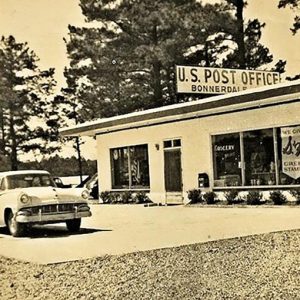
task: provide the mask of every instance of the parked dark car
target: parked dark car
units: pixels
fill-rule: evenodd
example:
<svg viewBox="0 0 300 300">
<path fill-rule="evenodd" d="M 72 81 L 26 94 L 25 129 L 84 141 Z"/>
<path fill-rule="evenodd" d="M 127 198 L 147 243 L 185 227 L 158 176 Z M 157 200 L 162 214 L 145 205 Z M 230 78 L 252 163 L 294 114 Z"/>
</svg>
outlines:
<svg viewBox="0 0 300 300">
<path fill-rule="evenodd" d="M 80 188 L 84 187 L 85 188 L 89 191 L 90 195 L 93 199 L 98 199 L 99 197 L 99 189 L 98 178 L 98 174 L 96 173 L 93 175 L 88 177 L 80 184 L 75 187 L 80 187 Z"/>
<path fill-rule="evenodd" d="M 73 186 L 70 184 L 64 184 L 61 179 L 60 177 L 53 177 L 53 179 L 57 187 L 62 188 L 70 188 Z"/>
</svg>

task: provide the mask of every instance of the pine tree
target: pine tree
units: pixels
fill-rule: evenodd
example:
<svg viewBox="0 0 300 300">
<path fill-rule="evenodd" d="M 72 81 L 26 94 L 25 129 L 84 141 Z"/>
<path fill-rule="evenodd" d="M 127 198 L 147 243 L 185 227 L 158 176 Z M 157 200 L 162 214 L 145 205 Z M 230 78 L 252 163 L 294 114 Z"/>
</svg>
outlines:
<svg viewBox="0 0 300 300">
<path fill-rule="evenodd" d="M 278 6 L 280 8 L 284 8 L 288 6 L 300 14 L 300 0 L 280 0 Z M 297 14 L 294 18 L 294 23 L 292 28 L 291 29 L 292 33 L 295 35 L 300 29 L 300 16 L 298 15 Z M 292 77 L 287 77 L 286 79 L 291 81 L 294 80 L 299 80 L 300 78 L 300 74 L 298 74 Z"/>
<path fill-rule="evenodd" d="M 67 43 L 67 50 L 71 62 L 69 68 L 65 71 L 68 87 L 72 89 L 82 105 L 80 113 L 84 119 L 90 119 L 115 115 L 180 102 L 183 98 L 176 96 L 176 90 L 174 68 L 176 64 L 186 63 L 186 54 L 192 48 L 205 43 L 208 35 L 220 32 L 231 19 L 230 14 L 223 12 L 221 5 L 203 5 L 193 0 L 160 0 L 156 1 L 148 0 L 140 0 L 136 1 L 126 0 L 118 2 L 111 0 L 81 0 L 80 5 L 84 14 L 89 22 L 98 22 L 98 28 L 80 28 L 73 26 L 69 26 L 69 39 Z"/>
<path fill-rule="evenodd" d="M 232 27 L 228 33 L 232 37 L 230 38 L 235 46 L 234 50 L 223 60 L 223 67 L 250 69 L 254 70 L 259 68 L 266 69 L 269 64 L 273 62 L 273 56 L 268 48 L 261 44 L 260 41 L 262 35 L 262 31 L 266 24 L 261 22 L 257 19 L 248 20 L 246 21 L 244 17 L 244 10 L 247 6 L 247 2 L 244 0 L 226 0 L 228 5 L 227 8 L 235 14 L 235 21 Z M 280 59 L 271 70 L 283 73 L 286 62 Z"/>
<path fill-rule="evenodd" d="M 300 0 L 280 0 L 278 6 L 280 8 L 284 8 L 288 6 L 294 10 L 300 13 Z M 300 16 L 298 15 L 296 15 L 294 19 L 294 23 L 292 29 L 291 27 L 291 31 L 295 34 L 300 30 Z"/>
<path fill-rule="evenodd" d="M 57 140 L 57 115 L 50 96 L 56 83 L 53 77 L 54 69 L 40 71 L 37 65 L 38 59 L 35 53 L 29 49 L 27 43 L 17 43 L 14 37 L 10 36 L 6 38 L 2 37 L 0 43 L 0 98 L 1 152 L 10 157 L 11 167 L 12 171 L 18 169 L 18 154 L 37 151 L 42 154 L 52 152 L 57 149 L 57 145 L 50 144 Z M 34 127 L 31 123 L 42 124 Z"/>
</svg>

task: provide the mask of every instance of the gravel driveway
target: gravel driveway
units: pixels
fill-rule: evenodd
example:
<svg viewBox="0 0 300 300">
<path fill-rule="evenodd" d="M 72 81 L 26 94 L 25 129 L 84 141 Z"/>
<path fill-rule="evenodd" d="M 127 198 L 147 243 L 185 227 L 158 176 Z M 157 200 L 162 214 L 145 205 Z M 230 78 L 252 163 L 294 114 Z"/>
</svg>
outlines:
<svg viewBox="0 0 300 300">
<path fill-rule="evenodd" d="M 0 257 L 0 300 L 13 299 L 21 300 L 44 299 L 64 300 L 77 299 L 87 300 L 106 299 L 273 299 L 295 300 L 300 298 L 300 230 L 280 232 L 211 242 L 164 249 L 91 259 L 58 264 L 42 265 L 19 262 L 15 260 Z"/>
</svg>

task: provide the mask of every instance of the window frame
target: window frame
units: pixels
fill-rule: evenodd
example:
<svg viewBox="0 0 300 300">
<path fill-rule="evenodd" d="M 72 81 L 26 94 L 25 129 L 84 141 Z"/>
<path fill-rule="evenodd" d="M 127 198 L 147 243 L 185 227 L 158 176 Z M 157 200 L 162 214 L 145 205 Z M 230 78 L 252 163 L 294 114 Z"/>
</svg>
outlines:
<svg viewBox="0 0 300 300">
<path fill-rule="evenodd" d="M 149 190 L 150 188 L 150 175 L 149 154 L 149 145 L 145 143 L 141 144 L 138 144 L 126 146 L 117 147 L 111 148 L 109 150 L 111 167 L 110 165 L 111 171 L 111 186 L 112 190 L 118 190 L 122 191 L 131 190 Z M 147 156 L 148 174 L 147 174 L 149 178 L 149 184 L 146 186 L 139 186 L 133 185 L 132 180 L 131 159 L 130 148 L 137 147 L 139 146 L 146 146 Z M 115 169 L 113 166 L 113 152 L 114 150 L 118 150 L 121 149 L 126 149 L 128 154 L 127 160 L 128 164 L 127 163 L 128 179 L 128 186 L 124 186 L 118 185 L 115 184 L 115 176 L 114 178 L 115 173 Z"/>
<path fill-rule="evenodd" d="M 212 167 L 213 189 L 220 189 L 218 190 L 227 189 L 251 189 L 251 188 L 255 189 L 260 188 L 258 189 L 279 188 L 284 188 L 288 189 L 292 187 L 300 187 L 300 184 L 280 184 L 280 175 L 281 169 L 280 171 L 279 161 L 280 153 L 281 149 L 279 149 L 279 142 L 280 136 L 278 132 L 281 128 L 290 127 L 295 127 L 300 126 L 300 124 L 284 125 L 275 127 L 253 128 L 247 130 L 239 131 L 227 132 L 211 134 L 211 138 L 210 139 L 211 143 Z M 273 141 L 273 145 L 275 169 L 275 185 L 256 185 L 254 186 L 245 184 L 246 180 L 245 171 L 246 173 L 245 156 L 244 149 L 245 145 L 244 138 L 244 134 L 248 132 L 259 130 L 264 130 L 268 129 L 272 130 Z M 240 154 L 241 162 L 240 160 L 241 168 L 241 185 L 237 186 L 215 186 L 215 164 L 214 141 L 214 137 L 222 135 L 226 135 L 227 134 L 239 134 L 240 138 Z"/>
</svg>

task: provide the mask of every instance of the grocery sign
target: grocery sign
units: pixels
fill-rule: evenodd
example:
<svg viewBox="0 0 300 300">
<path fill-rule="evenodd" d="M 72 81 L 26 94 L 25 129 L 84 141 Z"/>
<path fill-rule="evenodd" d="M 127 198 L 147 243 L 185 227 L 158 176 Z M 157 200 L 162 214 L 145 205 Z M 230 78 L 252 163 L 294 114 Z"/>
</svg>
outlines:
<svg viewBox="0 0 300 300">
<path fill-rule="evenodd" d="M 282 150 L 281 148 L 282 154 L 282 172 L 295 179 L 300 178 L 300 125 L 295 127 L 289 127 L 281 128 Z"/>
<path fill-rule="evenodd" d="M 241 91 L 252 88 L 263 86 L 272 85 L 280 82 L 280 74 L 277 72 L 259 71 L 235 69 L 213 68 L 202 67 L 182 66 L 177 65 L 176 68 L 177 90 L 178 93 L 189 93 L 222 94 Z"/>
</svg>

